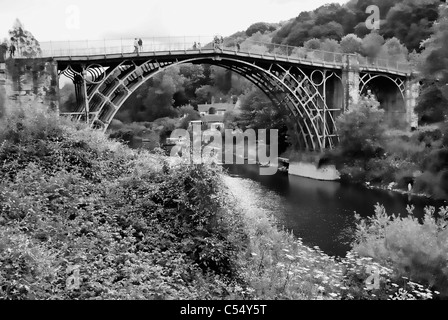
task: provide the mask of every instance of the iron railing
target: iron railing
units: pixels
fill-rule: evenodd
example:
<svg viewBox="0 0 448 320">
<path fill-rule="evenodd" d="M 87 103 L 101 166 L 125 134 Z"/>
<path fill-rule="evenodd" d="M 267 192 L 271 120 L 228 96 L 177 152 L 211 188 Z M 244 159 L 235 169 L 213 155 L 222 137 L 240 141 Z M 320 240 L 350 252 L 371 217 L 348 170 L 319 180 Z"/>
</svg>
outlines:
<svg viewBox="0 0 448 320">
<path fill-rule="evenodd" d="M 280 58 L 311 64 L 322 64 L 339 67 L 347 63 L 349 57 L 352 57 L 351 61 L 357 61 L 360 68 L 373 69 L 389 72 L 411 73 L 411 66 L 409 62 L 389 59 L 373 58 L 364 57 L 358 54 L 349 54 L 319 50 L 314 50 L 301 47 L 245 40 L 237 47 L 237 39 L 226 38 L 224 43 L 214 44 L 214 36 L 196 36 L 194 37 L 160 37 L 142 38 L 143 45 L 138 48 L 139 53 L 184 51 L 190 53 L 206 50 L 220 50 L 275 59 Z M 40 42 L 41 57 L 66 57 L 123 54 L 136 54 L 134 44 L 135 39 L 107 39 L 103 40 Z"/>
</svg>

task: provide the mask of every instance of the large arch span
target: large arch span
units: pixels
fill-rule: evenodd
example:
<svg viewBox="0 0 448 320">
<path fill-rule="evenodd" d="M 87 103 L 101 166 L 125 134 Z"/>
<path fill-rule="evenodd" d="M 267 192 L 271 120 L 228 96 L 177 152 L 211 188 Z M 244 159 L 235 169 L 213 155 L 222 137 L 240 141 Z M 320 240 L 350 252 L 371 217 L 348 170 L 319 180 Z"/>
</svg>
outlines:
<svg viewBox="0 0 448 320">
<path fill-rule="evenodd" d="M 334 147 L 338 141 L 335 119 L 346 107 L 349 94 L 347 89 L 350 84 L 348 73 L 351 67 L 344 59 L 328 64 L 324 62 L 305 62 L 287 57 L 267 56 L 260 54 L 243 53 L 230 50 L 202 50 L 190 52 L 185 50 L 173 52 L 154 52 L 137 55 L 124 54 L 71 57 L 57 57 L 59 72 L 72 79 L 75 84 L 78 108 L 71 115 L 79 119 L 87 119 L 91 125 L 105 131 L 118 111 L 127 99 L 147 80 L 173 66 L 187 63 L 216 65 L 232 71 L 248 79 L 260 88 L 277 106 L 286 108 L 294 120 L 301 148 L 307 150 L 318 151 Z M 369 79 L 361 78 L 361 90 Z M 358 67 L 358 70 L 367 74 L 372 71 Z M 395 74 L 390 77 L 406 77 L 405 75 Z"/>
</svg>

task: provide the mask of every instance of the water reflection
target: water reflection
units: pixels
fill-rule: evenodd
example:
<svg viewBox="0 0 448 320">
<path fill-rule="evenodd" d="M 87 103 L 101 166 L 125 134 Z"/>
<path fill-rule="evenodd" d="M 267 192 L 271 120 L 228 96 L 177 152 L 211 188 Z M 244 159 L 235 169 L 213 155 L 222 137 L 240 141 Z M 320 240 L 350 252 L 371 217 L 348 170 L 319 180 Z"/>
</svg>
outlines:
<svg viewBox="0 0 448 320">
<path fill-rule="evenodd" d="M 258 165 L 227 165 L 225 167 L 232 178 L 232 187 L 238 186 L 238 192 L 251 199 L 251 205 L 256 205 L 261 210 L 267 210 L 273 213 L 279 221 L 283 225 L 310 246 L 318 246 L 325 252 L 331 255 L 345 255 L 346 251 L 350 249 L 355 224 L 354 215 L 355 211 L 362 216 L 371 216 L 374 212 L 374 204 L 379 203 L 384 205 L 388 213 L 406 215 L 406 205 L 415 205 L 414 215 L 422 218 L 425 206 L 431 205 L 437 208 L 445 204 L 443 201 L 435 201 L 415 196 L 411 197 L 393 192 L 378 190 L 372 190 L 358 186 L 336 182 L 320 181 L 279 173 L 272 176 L 260 176 Z"/>
</svg>

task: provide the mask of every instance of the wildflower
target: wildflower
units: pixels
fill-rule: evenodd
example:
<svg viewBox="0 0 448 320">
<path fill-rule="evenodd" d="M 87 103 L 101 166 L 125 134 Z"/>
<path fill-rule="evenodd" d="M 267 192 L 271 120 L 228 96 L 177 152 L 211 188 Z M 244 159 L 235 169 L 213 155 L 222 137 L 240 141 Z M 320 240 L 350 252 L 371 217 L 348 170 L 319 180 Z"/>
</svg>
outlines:
<svg viewBox="0 0 448 320">
<path fill-rule="evenodd" d="M 286 256 L 286 258 L 292 261 L 296 258 L 288 254 L 284 255 Z"/>
<path fill-rule="evenodd" d="M 440 292 L 436 291 L 433 292 L 438 295 L 440 294 Z"/>
<path fill-rule="evenodd" d="M 258 255 L 255 253 L 251 253 L 251 255 L 255 257 L 256 256 Z"/>
<path fill-rule="evenodd" d="M 318 291 L 325 291 L 325 288 L 321 286 L 318 286 L 317 290 L 318 288 Z"/>
<path fill-rule="evenodd" d="M 336 298 L 338 295 L 339 294 L 333 293 L 329 293 L 330 296 L 334 298 Z"/>
</svg>

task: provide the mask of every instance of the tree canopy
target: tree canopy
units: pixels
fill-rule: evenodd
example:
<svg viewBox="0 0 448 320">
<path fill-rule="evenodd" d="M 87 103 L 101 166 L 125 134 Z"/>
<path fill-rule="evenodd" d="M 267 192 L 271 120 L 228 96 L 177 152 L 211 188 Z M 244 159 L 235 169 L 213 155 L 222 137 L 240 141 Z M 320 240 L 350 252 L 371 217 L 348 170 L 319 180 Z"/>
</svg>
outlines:
<svg viewBox="0 0 448 320">
<path fill-rule="evenodd" d="M 16 19 L 11 30 L 9 30 L 9 34 L 11 42 L 17 47 L 18 53 L 26 57 L 30 57 L 30 58 L 39 56 L 41 54 L 41 50 L 39 42 L 35 38 L 32 33 L 26 30 L 20 20 Z"/>
</svg>

